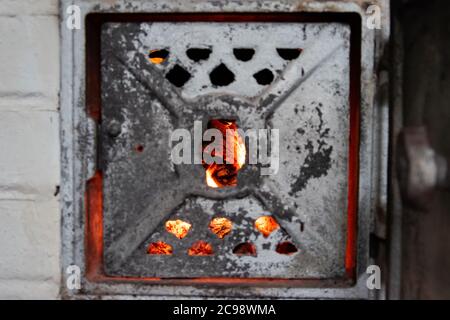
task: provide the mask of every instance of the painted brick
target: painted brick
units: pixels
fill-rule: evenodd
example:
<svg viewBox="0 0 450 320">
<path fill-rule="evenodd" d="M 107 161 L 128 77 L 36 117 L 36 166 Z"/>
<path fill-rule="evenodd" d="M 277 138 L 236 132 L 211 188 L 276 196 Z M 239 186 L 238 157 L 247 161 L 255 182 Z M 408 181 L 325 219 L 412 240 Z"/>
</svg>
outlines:
<svg viewBox="0 0 450 320">
<path fill-rule="evenodd" d="M 0 264 L 0 282 L 4 280 L 25 280 L 58 282 L 59 278 L 59 253 L 60 247 L 58 202 L 56 198 L 52 200 L 42 200 L 37 197 L 35 199 L 23 200 L 8 200 L 4 199 L 0 200 L 0 251 L 1 255 Z"/>
<path fill-rule="evenodd" d="M 60 212 L 58 198 L 53 195 L 59 182 L 59 132 L 58 127 L 59 57 L 59 41 L 58 0 L 0 0 L 0 29 L 2 33 L 0 40 L 0 219 L 0 299 L 58 299 L 60 281 Z"/>
<path fill-rule="evenodd" d="M 56 111 L 58 104 L 59 76 L 59 39 L 58 18 L 54 16 L 0 16 L 0 29 L 2 33 L 0 40 L 0 109 L 8 108 L 12 105 L 26 105 L 30 107 L 48 108 Z"/>
<path fill-rule="evenodd" d="M 23 300 L 30 299 L 49 300 L 58 298 L 59 286 L 57 282 L 49 281 L 41 281 L 19 280 L 0 280 L 0 299 L 4 300 L 23 299 Z"/>
<path fill-rule="evenodd" d="M 0 0 L 0 16 L 28 15 L 58 15 L 58 0 Z"/>
<path fill-rule="evenodd" d="M 58 114 L 54 112 L 42 111 L 28 112 L 21 110 L 9 111 L 0 111 L 0 199 L 27 199 L 31 196 L 38 195 L 46 199 L 51 199 L 59 182 L 59 147 Z"/>
</svg>

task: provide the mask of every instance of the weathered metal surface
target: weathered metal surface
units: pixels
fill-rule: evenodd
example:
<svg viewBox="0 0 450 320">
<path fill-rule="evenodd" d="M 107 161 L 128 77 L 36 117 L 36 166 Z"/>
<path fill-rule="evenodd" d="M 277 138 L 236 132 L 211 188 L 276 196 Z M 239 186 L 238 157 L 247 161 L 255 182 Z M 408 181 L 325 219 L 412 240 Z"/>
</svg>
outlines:
<svg viewBox="0 0 450 320">
<path fill-rule="evenodd" d="M 72 263 L 80 266 L 84 276 L 86 268 L 85 243 L 86 209 L 84 200 L 86 181 L 92 176 L 97 164 L 94 145 L 85 143 L 96 136 L 95 125 L 86 113 L 85 94 L 86 30 L 70 30 L 66 28 L 66 8 L 74 3 L 80 7 L 82 22 L 91 13 L 108 13 L 233 12 L 350 12 L 359 14 L 364 19 L 366 4 L 362 1 L 298 1 L 294 0 L 278 1 L 192 1 L 136 0 L 131 2 L 126 0 L 107 1 L 75 0 L 61 0 L 61 32 L 62 36 L 61 65 L 61 144 L 62 174 L 61 197 L 62 219 L 62 270 Z M 145 281 L 115 281 L 112 277 L 108 281 L 92 282 L 83 277 L 81 291 L 69 291 L 65 286 L 67 276 L 63 271 L 62 284 L 62 296 L 68 298 L 86 298 L 102 296 L 106 298 L 161 297 L 224 297 L 249 298 L 254 297 L 329 298 L 366 298 L 372 296 L 365 286 L 366 275 L 364 272 L 368 262 L 368 236 L 371 229 L 371 212 L 374 208 L 376 194 L 371 186 L 378 176 L 376 168 L 371 165 L 378 153 L 386 151 L 386 145 L 377 144 L 379 134 L 373 130 L 374 118 L 372 99 L 375 91 L 374 71 L 382 49 L 389 34 L 389 6 L 387 1 L 379 0 L 373 3 L 380 5 L 383 11 L 381 34 L 362 25 L 361 58 L 364 62 L 361 66 L 361 128 L 358 210 L 357 283 L 350 287 L 339 287 L 332 281 L 323 281 L 313 287 L 307 284 L 292 286 L 267 285 L 262 289 L 256 284 L 250 283 L 244 286 L 204 284 L 142 285 Z"/>
<path fill-rule="evenodd" d="M 102 124 L 120 123 L 122 130 L 119 136 L 111 137 L 111 128 L 102 129 L 101 169 L 104 173 L 105 267 L 107 274 L 132 276 L 171 277 L 226 276 L 300 278 L 339 278 L 345 275 L 345 253 L 347 221 L 349 114 L 349 67 L 350 29 L 348 25 L 328 23 L 114 23 L 104 25 L 102 32 Z M 193 132 L 194 120 L 204 123 L 213 118 L 236 119 L 241 129 L 271 128 L 280 130 L 280 168 L 277 174 L 262 177 L 256 165 L 246 165 L 239 174 L 237 187 L 218 190 L 207 187 L 203 165 L 172 165 L 170 158 L 170 134 L 174 129 L 183 128 Z M 276 217 L 284 230 L 265 240 L 254 228 L 254 220 L 265 213 Z M 216 214 L 232 219 L 235 227 L 230 237 L 220 241 L 207 228 L 208 223 Z M 178 240 L 164 230 L 164 222 L 174 216 L 193 223 L 193 230 L 185 239 Z M 207 74 L 223 62 L 235 75 L 235 81 L 224 87 L 213 86 Z M 163 77 L 178 63 L 193 76 L 180 90 Z M 214 244 L 215 254 L 207 257 L 188 257 L 187 250 L 195 240 L 205 240 Z M 169 256 L 148 255 L 145 248 L 150 242 L 163 240 L 174 246 L 174 254 Z M 233 246 L 250 240 L 257 245 L 257 257 L 241 257 L 232 253 Z M 186 55 L 186 49 L 199 47 L 212 49 L 209 59 L 200 63 L 190 60 Z M 282 238 L 291 238 L 300 252 L 289 256 L 276 253 L 275 248 Z M 170 52 L 167 63 L 152 65 L 147 57 L 150 50 L 165 48 Z M 251 75 L 265 68 L 272 70 L 276 76 L 272 85 L 259 85 Z M 238 61 L 232 53 L 233 48 L 254 48 L 254 57 L 248 62 Z M 299 48 L 303 50 L 297 59 L 286 61 L 277 54 L 276 48 Z M 135 151 L 138 144 L 144 147 L 142 152 Z"/>
</svg>

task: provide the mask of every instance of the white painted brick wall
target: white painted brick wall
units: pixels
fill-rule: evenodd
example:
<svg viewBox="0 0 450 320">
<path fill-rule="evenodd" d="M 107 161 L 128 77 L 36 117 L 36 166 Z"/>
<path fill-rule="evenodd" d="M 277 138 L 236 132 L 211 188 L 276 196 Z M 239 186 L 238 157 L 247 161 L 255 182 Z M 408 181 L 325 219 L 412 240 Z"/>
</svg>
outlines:
<svg viewBox="0 0 450 320">
<path fill-rule="evenodd" d="M 59 80 L 59 49 L 58 0 L 0 0 L 0 194 L 0 299 L 58 299 L 60 272 L 60 215 L 58 197 L 54 195 L 56 187 L 59 183 L 59 125 L 58 102 Z"/>
</svg>

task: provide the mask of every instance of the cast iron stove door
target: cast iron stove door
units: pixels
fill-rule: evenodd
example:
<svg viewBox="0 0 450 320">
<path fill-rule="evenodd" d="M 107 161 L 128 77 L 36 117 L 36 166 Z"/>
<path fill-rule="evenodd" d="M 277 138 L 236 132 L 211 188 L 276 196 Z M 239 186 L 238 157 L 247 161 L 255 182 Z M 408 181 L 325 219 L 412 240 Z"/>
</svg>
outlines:
<svg viewBox="0 0 450 320">
<path fill-rule="evenodd" d="M 101 34 L 101 83 L 100 168 L 103 178 L 104 269 L 107 275 L 155 278 L 218 278 L 329 279 L 344 278 L 352 267 L 350 260 L 349 197 L 351 115 L 350 98 L 350 26 L 343 23 L 317 22 L 112 22 L 103 24 Z M 171 160 L 171 134 L 177 129 L 187 129 L 194 137 L 194 121 L 200 121 L 204 131 L 213 119 L 232 119 L 240 129 L 279 129 L 279 170 L 271 175 L 260 175 L 261 165 L 244 164 L 238 173 L 237 186 L 213 188 L 206 183 L 205 168 L 202 164 L 174 164 Z M 269 229 L 262 233 L 254 224 L 259 217 L 269 217 Z M 222 222 L 215 230 L 212 221 Z"/>
</svg>

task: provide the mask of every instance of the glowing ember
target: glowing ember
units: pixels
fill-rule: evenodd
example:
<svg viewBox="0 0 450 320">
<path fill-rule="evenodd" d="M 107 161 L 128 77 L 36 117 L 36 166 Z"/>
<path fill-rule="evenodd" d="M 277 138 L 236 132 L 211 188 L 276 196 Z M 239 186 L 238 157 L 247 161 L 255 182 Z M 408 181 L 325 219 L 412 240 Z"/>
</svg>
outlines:
<svg viewBox="0 0 450 320">
<path fill-rule="evenodd" d="M 210 223 L 209 225 L 209 229 L 214 233 L 221 239 L 222 239 L 228 234 L 231 232 L 232 224 L 232 222 L 226 218 L 214 218 Z"/>
<path fill-rule="evenodd" d="M 216 165 L 212 165 L 209 169 L 206 170 L 206 179 L 207 185 L 213 188 L 219 188 L 219 185 L 218 185 L 213 177 L 214 169 L 211 167 Z"/>
<path fill-rule="evenodd" d="M 255 221 L 255 226 L 257 230 L 261 232 L 264 236 L 264 237 L 268 237 L 271 233 L 279 227 L 278 223 L 277 222 L 273 217 L 269 216 L 262 216 Z"/>
<path fill-rule="evenodd" d="M 213 250 L 211 245 L 209 243 L 200 240 L 194 243 L 190 249 L 189 247 L 188 253 L 189 255 L 194 256 L 202 256 L 211 255 L 213 254 Z"/>
<path fill-rule="evenodd" d="M 151 243 L 148 248 L 147 251 L 148 254 L 163 255 L 171 255 L 173 251 L 173 250 L 172 246 L 164 242 L 160 241 L 152 243 Z"/>
<path fill-rule="evenodd" d="M 184 238 L 187 234 L 191 227 L 191 224 L 188 223 L 181 220 L 170 220 L 166 222 L 165 226 L 167 231 L 171 233 L 180 239 Z"/>
<path fill-rule="evenodd" d="M 206 168 L 206 182 L 209 187 L 218 188 L 228 186 L 237 186 L 237 177 L 238 171 L 242 168 L 245 163 L 246 155 L 246 149 L 244 141 L 238 133 L 235 121 L 229 120 L 221 120 L 216 119 L 209 121 L 208 128 L 213 128 L 217 129 L 222 133 L 224 150 L 222 155 L 211 154 L 211 156 L 220 156 L 223 160 L 223 164 L 208 164 L 204 163 L 204 167 Z M 232 155 L 233 159 L 227 159 L 226 154 Z M 227 139 L 227 131 L 232 134 L 230 138 Z"/>
<path fill-rule="evenodd" d="M 161 50 L 150 50 L 149 57 L 150 61 L 154 64 L 160 64 L 165 61 L 169 54 L 169 51 L 163 49 Z"/>
</svg>

